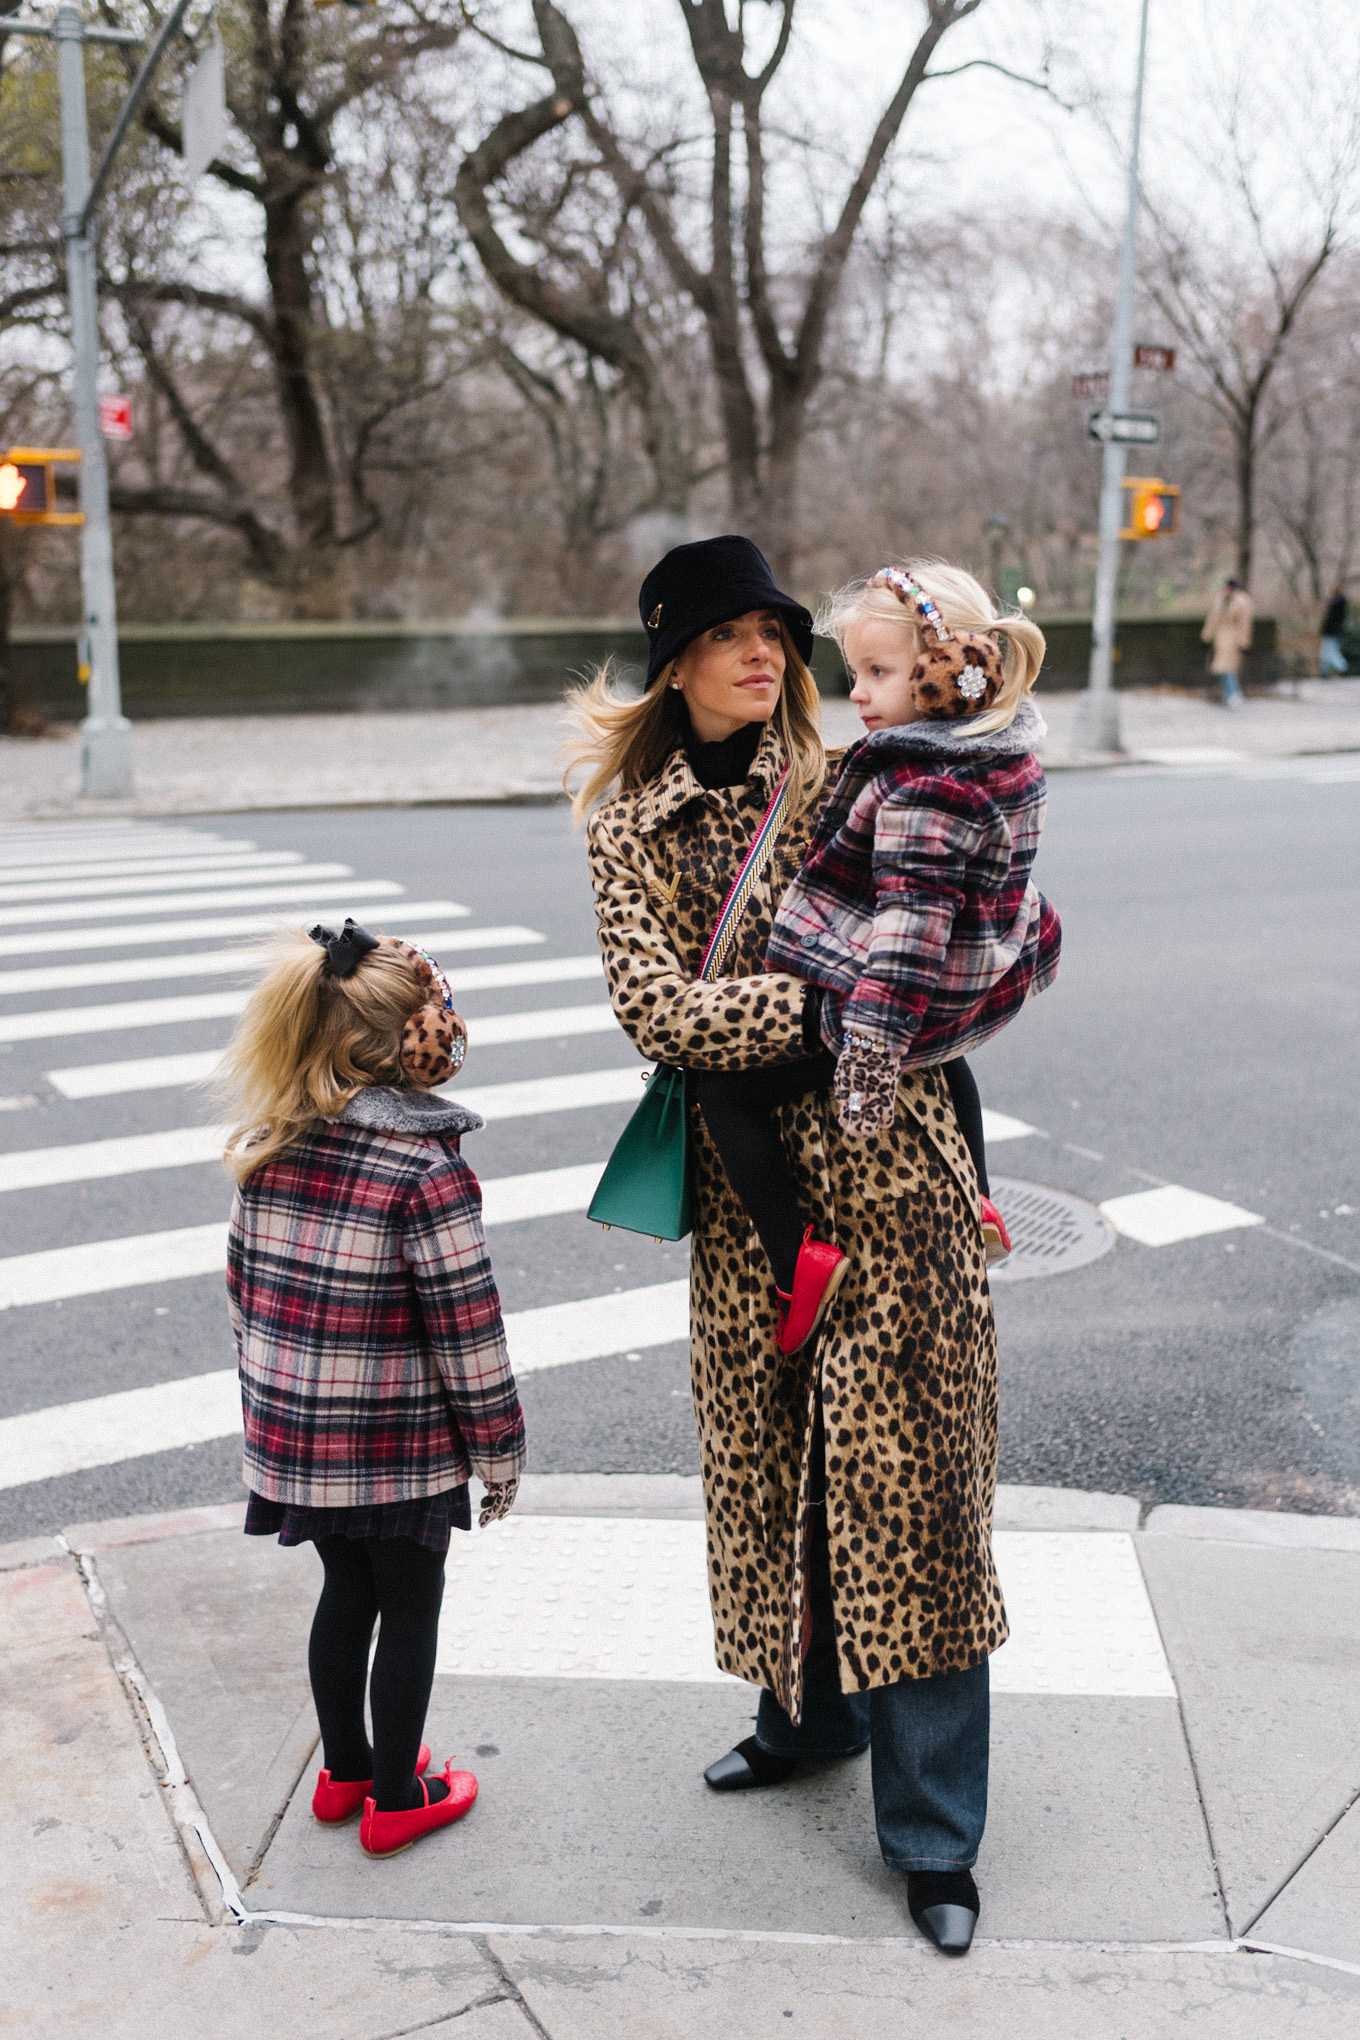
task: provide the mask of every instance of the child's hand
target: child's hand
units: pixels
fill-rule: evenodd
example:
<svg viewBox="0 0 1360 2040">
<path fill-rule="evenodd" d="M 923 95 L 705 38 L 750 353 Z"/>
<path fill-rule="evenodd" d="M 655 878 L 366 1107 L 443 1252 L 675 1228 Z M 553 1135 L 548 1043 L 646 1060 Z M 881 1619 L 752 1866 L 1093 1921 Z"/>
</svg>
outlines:
<svg viewBox="0 0 1360 2040">
<path fill-rule="evenodd" d="M 513 1507 L 519 1483 L 518 1478 L 507 1482 L 488 1484 L 482 1498 L 479 1516 L 479 1528 L 485 1529 L 491 1522 L 503 1520 Z"/>
<path fill-rule="evenodd" d="M 834 1082 L 834 1093 L 843 1130 L 852 1136 L 866 1137 L 886 1131 L 893 1123 L 896 1107 L 900 1057 L 863 1039 L 848 1034 L 838 1059 Z"/>
</svg>

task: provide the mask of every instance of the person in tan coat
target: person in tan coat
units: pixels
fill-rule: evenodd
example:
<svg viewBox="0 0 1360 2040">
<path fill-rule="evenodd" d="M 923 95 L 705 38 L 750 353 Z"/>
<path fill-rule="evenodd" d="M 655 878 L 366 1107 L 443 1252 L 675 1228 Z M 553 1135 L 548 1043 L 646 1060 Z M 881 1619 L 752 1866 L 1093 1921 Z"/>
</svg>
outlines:
<svg viewBox="0 0 1360 2040">
<path fill-rule="evenodd" d="M 1242 698 L 1239 676 L 1242 658 L 1251 647 L 1255 609 L 1250 594 L 1236 579 L 1229 577 L 1216 597 L 1201 633 L 1202 641 L 1212 647 L 1208 670 L 1219 679 L 1222 705 L 1230 710 L 1240 707 Z"/>
<path fill-rule="evenodd" d="M 799 868 L 829 791 L 806 609 L 780 592 L 752 542 L 728 536 L 674 549 L 646 579 L 640 606 L 650 645 L 647 689 L 639 701 L 616 695 L 605 675 L 570 698 L 581 734 L 573 761 L 591 768 L 578 795 L 613 1010 L 643 1056 L 697 1073 L 746 1069 L 788 1073 L 779 1124 L 810 1223 L 851 1261 L 819 1337 L 794 1355 L 780 1355 L 774 1274 L 696 1110 L 692 1109 L 691 1367 L 706 1512 L 710 1590 L 718 1664 L 761 1689 L 755 1734 L 707 1768 L 706 1783 L 723 1792 L 779 1784 L 806 1758 L 851 1758 L 870 1747 L 878 1838 L 886 1863 L 906 1873 L 910 1914 L 941 1949 L 966 1952 L 980 1904 L 972 1874 L 987 1810 L 989 1658 L 1008 1634 L 990 1543 L 997 1449 L 997 1360 L 976 1174 L 938 1067 L 903 1074 L 889 1128 L 854 1138 L 840 1124 L 819 1032 L 818 994 L 797 975 L 764 967 L 774 910 Z M 701 960 L 730 888 L 787 766 L 791 808 L 715 982 L 700 979 Z"/>
</svg>

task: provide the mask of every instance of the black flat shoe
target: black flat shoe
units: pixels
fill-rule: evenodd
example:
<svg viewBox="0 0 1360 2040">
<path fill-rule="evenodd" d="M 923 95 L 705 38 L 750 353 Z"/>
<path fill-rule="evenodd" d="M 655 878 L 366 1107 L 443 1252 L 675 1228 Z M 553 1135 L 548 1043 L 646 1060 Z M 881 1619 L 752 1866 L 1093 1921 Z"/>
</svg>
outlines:
<svg viewBox="0 0 1360 2040">
<path fill-rule="evenodd" d="M 774 1755 L 761 1749 L 754 1737 L 750 1737 L 707 1767 L 703 1774 L 706 1784 L 715 1791 L 730 1792 L 747 1790 L 784 1782 L 798 1767 L 798 1758 Z"/>
<path fill-rule="evenodd" d="M 977 1889 L 970 1870 L 954 1872 L 908 1872 L 907 1877 L 908 1910 L 917 1927 L 945 1954 L 957 1957 L 966 1955 L 970 1949 L 980 1907 Z"/>
</svg>

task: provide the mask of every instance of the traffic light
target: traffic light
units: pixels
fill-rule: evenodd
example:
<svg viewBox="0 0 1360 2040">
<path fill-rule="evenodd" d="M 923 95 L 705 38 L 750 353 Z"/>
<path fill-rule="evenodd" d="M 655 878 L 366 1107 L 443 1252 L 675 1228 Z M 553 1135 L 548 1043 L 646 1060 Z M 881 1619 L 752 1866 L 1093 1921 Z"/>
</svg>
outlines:
<svg viewBox="0 0 1360 2040">
<path fill-rule="evenodd" d="M 55 467 L 79 464 L 79 450 L 43 448 L 13 448 L 0 463 L 0 513 L 14 523 L 78 526 L 84 522 L 80 510 L 58 508 L 60 503 L 77 501 L 74 477 L 57 476 Z"/>
<path fill-rule="evenodd" d="M 1179 488 L 1165 483 L 1158 478 L 1128 477 L 1122 482 L 1125 493 L 1125 523 L 1118 536 L 1126 540 L 1143 540 L 1176 534 L 1179 528 Z"/>
</svg>

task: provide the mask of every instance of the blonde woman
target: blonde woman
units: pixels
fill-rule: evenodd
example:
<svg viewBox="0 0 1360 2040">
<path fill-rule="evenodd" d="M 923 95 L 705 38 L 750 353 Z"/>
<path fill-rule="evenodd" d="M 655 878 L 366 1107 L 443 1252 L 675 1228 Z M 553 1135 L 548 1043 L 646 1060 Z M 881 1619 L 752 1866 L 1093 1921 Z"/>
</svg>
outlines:
<svg viewBox="0 0 1360 2040">
<path fill-rule="evenodd" d="M 828 794 L 806 609 L 777 588 L 756 546 L 731 536 L 675 548 L 644 580 L 639 607 L 651 649 L 642 699 L 620 699 L 602 678 L 575 698 L 588 854 L 609 989 L 617 1017 L 643 1055 L 697 1074 L 691 1289 L 692 1384 L 705 1498 L 711 1599 L 718 1664 L 762 1689 L 755 1732 L 704 1773 L 719 1792 L 777 1785 L 808 1759 L 845 1759 L 871 1748 L 876 1819 L 883 1860 L 906 1874 L 908 1910 L 940 1948 L 965 1953 L 979 1908 L 971 1872 L 986 1819 L 989 1657 L 1008 1633 L 990 1545 L 996 1447 L 996 1355 L 975 1172 L 938 1068 L 901 1074 L 892 1126 L 860 1138 L 843 1128 L 832 1094 L 835 1061 L 820 1040 L 820 999 L 797 973 L 764 967 L 774 912 L 801 867 Z M 808 1224 L 848 1262 L 819 1338 L 789 1357 L 779 1351 L 779 1296 L 770 1263 L 707 1135 L 703 1079 L 731 1071 L 768 1072 L 786 1086 L 778 1126 Z M 700 981 L 700 964 L 729 890 L 785 770 L 792 797 L 772 858 L 752 890 L 718 981 Z M 1028 660 L 1017 631 L 988 612 L 953 619 L 991 633 L 1010 673 Z"/>
<path fill-rule="evenodd" d="M 347 923 L 339 933 L 321 927 L 282 934 L 227 1053 L 221 1084 L 237 1115 L 226 1158 L 238 1184 L 229 1227 L 228 1298 L 238 1351 L 245 1433 L 246 1533 L 315 1544 L 325 1572 L 307 1656 L 325 1757 L 311 1805 L 317 1821 L 337 1827 L 361 1812 L 359 1844 L 371 1856 L 390 1856 L 465 1814 L 478 1794 L 474 1775 L 450 1768 L 427 1781 L 430 1752 L 423 1740 L 451 1527 L 470 1528 L 468 1481 L 474 1467 L 487 1485 L 480 1522 L 506 1515 L 524 1461 L 524 1429 L 482 1230 L 477 1182 L 460 1152 L 460 1137 L 483 1122 L 460 1105 L 428 1094 L 461 1066 L 467 1036 L 443 972 L 422 951 Z"/>
</svg>

